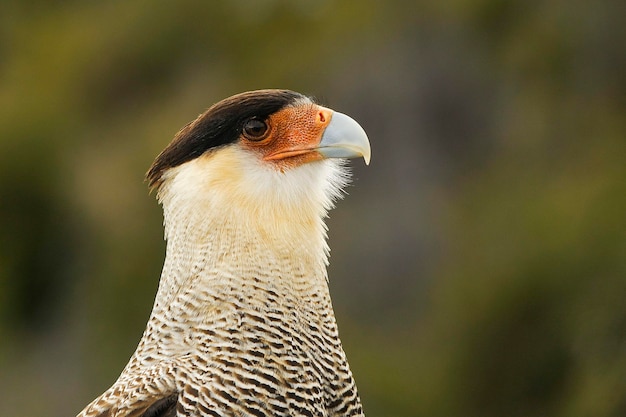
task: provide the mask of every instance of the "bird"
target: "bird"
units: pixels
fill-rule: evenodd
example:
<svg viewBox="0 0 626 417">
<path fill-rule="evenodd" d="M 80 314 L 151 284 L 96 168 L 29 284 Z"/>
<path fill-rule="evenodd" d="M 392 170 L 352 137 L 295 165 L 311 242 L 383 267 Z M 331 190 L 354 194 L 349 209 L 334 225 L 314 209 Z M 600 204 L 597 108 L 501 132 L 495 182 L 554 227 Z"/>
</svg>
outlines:
<svg viewBox="0 0 626 417">
<path fill-rule="evenodd" d="M 77 417 L 286 416 L 364 416 L 357 388 L 340 340 L 328 286 L 329 250 L 325 220 L 351 179 L 346 159 L 361 158 L 369 165 L 371 150 L 366 132 L 353 118 L 318 104 L 314 98 L 290 90 L 268 89 L 240 93 L 218 102 L 180 130 L 169 145 L 157 156 L 145 177 L 163 209 L 166 255 L 153 308 L 138 347 L 114 384 L 81 411 Z"/>
</svg>

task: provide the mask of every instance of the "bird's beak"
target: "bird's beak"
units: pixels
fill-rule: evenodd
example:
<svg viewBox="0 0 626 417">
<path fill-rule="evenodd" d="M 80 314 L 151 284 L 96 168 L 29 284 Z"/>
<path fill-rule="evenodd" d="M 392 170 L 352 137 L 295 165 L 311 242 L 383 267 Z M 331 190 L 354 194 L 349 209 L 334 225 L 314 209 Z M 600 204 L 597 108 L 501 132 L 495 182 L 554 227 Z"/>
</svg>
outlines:
<svg viewBox="0 0 626 417">
<path fill-rule="evenodd" d="M 344 114 L 328 109 L 323 109 L 330 113 L 331 119 L 323 133 L 316 151 L 326 158 L 353 158 L 362 157 L 367 165 L 369 165 L 371 154 L 370 144 L 366 133 L 362 127 L 352 118 Z"/>
</svg>

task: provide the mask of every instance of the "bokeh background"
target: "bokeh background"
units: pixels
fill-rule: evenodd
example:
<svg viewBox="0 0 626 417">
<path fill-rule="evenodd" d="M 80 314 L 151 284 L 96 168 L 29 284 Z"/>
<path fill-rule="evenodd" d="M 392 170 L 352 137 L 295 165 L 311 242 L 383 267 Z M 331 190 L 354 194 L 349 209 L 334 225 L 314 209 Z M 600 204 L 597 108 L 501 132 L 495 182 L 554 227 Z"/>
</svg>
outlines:
<svg viewBox="0 0 626 417">
<path fill-rule="evenodd" d="M 214 102 L 243 90 L 274 87 L 293 89 L 311 95 L 360 121 L 370 135 L 373 151 L 371 167 L 354 160 L 354 184 L 329 219 L 331 248 L 330 284 L 342 337 L 368 416 L 595 416 L 626 416 L 626 19 L 623 2 L 567 0 L 317 1 L 70 1 L 2 0 L 0 14 L 0 416 L 71 416 L 112 384 L 134 350 L 150 312 L 164 255 L 161 211 L 142 178 L 153 159 L 181 127 Z"/>
</svg>

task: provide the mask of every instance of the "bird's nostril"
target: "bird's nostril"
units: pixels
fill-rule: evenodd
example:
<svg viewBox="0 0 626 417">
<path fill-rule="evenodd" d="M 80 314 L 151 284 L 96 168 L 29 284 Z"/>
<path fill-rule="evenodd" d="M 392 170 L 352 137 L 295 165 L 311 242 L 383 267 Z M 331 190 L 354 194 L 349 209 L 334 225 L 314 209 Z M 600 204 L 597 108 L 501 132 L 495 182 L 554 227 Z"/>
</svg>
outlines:
<svg viewBox="0 0 626 417">
<path fill-rule="evenodd" d="M 319 110 L 317 114 L 317 122 L 323 124 L 327 123 L 330 121 L 331 115 L 331 111 L 327 109 L 323 108 L 324 109 Z"/>
</svg>

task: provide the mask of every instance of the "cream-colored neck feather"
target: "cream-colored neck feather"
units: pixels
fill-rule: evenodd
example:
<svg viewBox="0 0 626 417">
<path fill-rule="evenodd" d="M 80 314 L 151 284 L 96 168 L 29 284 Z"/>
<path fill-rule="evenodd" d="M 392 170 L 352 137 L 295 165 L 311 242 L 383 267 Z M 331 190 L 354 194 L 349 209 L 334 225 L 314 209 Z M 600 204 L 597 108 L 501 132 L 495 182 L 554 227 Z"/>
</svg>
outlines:
<svg viewBox="0 0 626 417">
<path fill-rule="evenodd" d="M 304 165 L 282 172 L 250 151 L 242 149 L 235 144 L 198 158 L 166 172 L 157 197 L 163 206 L 167 253 L 153 315 L 193 279 L 203 271 L 222 271 L 219 275 L 209 274 L 216 282 L 206 282 L 205 285 L 221 284 L 231 274 L 240 279 L 253 268 L 273 268 L 273 276 L 286 281 L 272 283 L 296 291 L 312 286 L 325 285 L 329 250 L 326 241 L 326 227 L 323 220 L 349 179 L 346 170 L 339 160 L 325 160 Z"/>
</svg>

